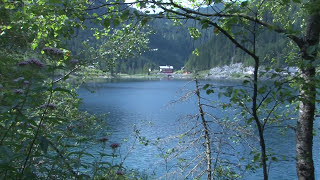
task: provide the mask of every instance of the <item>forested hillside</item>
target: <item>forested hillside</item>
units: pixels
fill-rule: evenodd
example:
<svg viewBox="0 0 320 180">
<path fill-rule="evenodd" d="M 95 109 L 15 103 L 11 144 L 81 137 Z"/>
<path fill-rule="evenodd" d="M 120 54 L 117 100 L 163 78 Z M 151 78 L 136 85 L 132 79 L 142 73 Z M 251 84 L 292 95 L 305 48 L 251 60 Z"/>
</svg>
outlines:
<svg viewBox="0 0 320 180">
<path fill-rule="evenodd" d="M 170 21 L 162 19 L 157 19 L 149 23 L 153 33 L 148 36 L 149 40 L 149 48 L 141 56 L 137 56 L 133 58 L 123 59 L 116 60 L 113 70 L 116 73 L 126 73 L 130 74 L 141 73 L 146 73 L 148 69 L 157 69 L 159 65 L 173 65 L 176 71 L 185 66 L 188 71 L 198 70 L 206 70 L 218 66 L 241 62 L 248 66 L 251 62 L 250 57 L 241 51 L 224 36 L 220 34 L 210 36 L 206 31 L 203 31 L 201 37 L 196 40 L 192 39 L 186 27 L 182 26 L 174 26 Z M 276 33 L 265 30 L 258 36 L 257 53 L 258 54 L 265 57 L 261 63 L 264 64 L 273 61 L 275 66 L 281 66 L 287 57 L 282 55 L 287 53 L 287 46 L 288 40 L 283 36 Z M 193 54 L 192 51 L 197 48 L 200 54 Z"/>
<path fill-rule="evenodd" d="M 146 26 L 141 30 L 149 40 L 148 46 L 141 50 L 138 55 L 128 57 L 128 58 L 123 57 L 113 60 L 112 65 L 103 63 L 107 57 L 92 57 L 92 51 L 89 52 L 86 46 L 82 46 L 85 41 L 89 47 L 94 47 L 95 51 L 102 51 L 107 48 L 105 46 L 107 40 L 103 41 L 97 40 L 93 35 L 95 30 L 90 30 L 97 25 L 91 24 L 85 24 L 88 28 L 84 31 L 80 32 L 76 32 L 72 40 L 65 41 L 66 45 L 73 52 L 79 56 L 84 57 L 91 63 L 96 62 L 97 68 L 114 73 L 125 73 L 130 74 L 145 73 L 150 69 L 158 69 L 158 65 L 173 65 L 176 71 L 185 66 L 188 71 L 206 70 L 218 66 L 241 62 L 246 65 L 250 64 L 250 57 L 240 50 L 224 36 L 218 32 L 212 33 L 213 29 L 209 29 L 201 30 L 200 26 L 192 21 L 185 21 L 180 23 L 183 25 L 175 25 L 172 21 L 165 19 L 153 19 L 152 21 L 148 21 Z M 281 66 L 287 57 L 283 56 L 287 51 L 287 46 L 288 40 L 282 35 L 265 29 L 259 33 L 257 44 L 257 54 L 264 57 L 262 64 L 273 62 L 274 66 Z M 187 27 L 192 26 L 200 29 L 200 37 L 193 39 Z M 191 53 L 196 49 L 200 53 Z M 92 12 L 99 14 L 99 9 Z M 203 12 L 210 11 L 203 8 Z M 249 41 L 245 38 L 240 41 Z"/>
<path fill-rule="evenodd" d="M 218 66 L 224 65 L 228 65 L 234 63 L 242 63 L 247 66 L 252 63 L 253 60 L 226 37 L 216 29 L 214 29 L 212 34 L 216 34 L 209 40 L 197 47 L 199 54 L 190 54 L 189 58 L 185 65 L 187 70 L 193 71 L 202 70 L 206 70 Z M 272 63 L 273 66 L 278 67 L 285 66 L 284 63 L 287 58 L 286 54 L 291 50 L 288 44 L 290 42 L 285 35 L 277 33 L 272 28 L 268 29 L 259 29 L 256 36 L 255 46 L 257 55 L 263 57 L 260 63 L 264 65 Z M 252 34 L 247 32 L 243 33 L 251 24 L 241 24 L 243 25 L 235 24 L 231 25 L 232 29 L 232 33 L 236 38 L 240 42 L 246 44 L 246 46 L 252 48 L 253 44 L 252 38 Z M 296 24 L 288 24 L 293 34 L 299 32 L 302 24 L 301 19 L 296 19 Z M 298 7 L 293 6 L 290 12 L 290 17 L 295 17 L 297 12 L 299 11 Z M 267 11 L 263 16 L 269 20 L 275 18 L 271 13 Z M 244 23 L 242 22 L 238 22 L 239 24 Z M 237 22 L 236 18 L 234 21 Z"/>
<path fill-rule="evenodd" d="M 204 44 L 198 47 L 199 55 L 192 54 L 190 55 L 186 64 L 186 68 L 191 71 L 196 70 L 206 70 L 218 66 L 241 62 L 247 65 L 251 63 L 252 59 L 242 51 L 239 49 L 230 41 L 224 36 L 222 34 L 218 34 Z M 262 56 L 265 59 L 260 63 L 264 64 L 269 63 L 274 60 L 274 66 L 281 66 L 285 60 L 284 54 L 287 52 L 287 45 L 288 41 L 285 37 L 270 31 L 266 30 L 260 34 L 257 46 L 257 54 Z"/>
<path fill-rule="evenodd" d="M 162 19 L 156 19 L 148 23 L 149 27 L 153 33 L 149 37 L 149 49 L 140 56 L 134 58 L 122 59 L 118 60 L 115 65 L 114 70 L 117 73 L 127 73 L 131 74 L 138 73 L 146 73 L 150 67 L 150 69 L 158 69 L 158 65 L 172 65 L 175 69 L 179 69 L 183 67 L 188 57 L 192 53 L 193 47 L 193 41 L 190 36 L 187 28 L 183 26 L 174 26 L 172 22 L 168 20 Z"/>
<path fill-rule="evenodd" d="M 93 35 L 94 31 L 89 29 L 93 28 L 97 25 L 91 24 L 86 24 L 89 28 L 84 31 L 75 33 L 74 37 L 70 40 L 65 41 L 66 45 L 76 54 L 82 57 L 86 57 L 87 61 L 99 62 L 101 62 L 97 64 L 97 68 L 108 71 L 112 71 L 112 73 L 126 73 L 130 74 L 141 73 L 146 73 L 150 67 L 150 69 L 158 69 L 158 65 L 172 65 L 176 69 L 183 67 L 189 56 L 192 52 L 196 44 L 199 44 L 200 41 L 195 42 L 190 36 L 187 27 L 185 26 L 174 25 L 172 21 L 164 19 L 155 19 L 148 22 L 148 26 L 145 26 L 141 31 L 148 36 L 149 42 L 149 46 L 141 51 L 140 55 L 131 56 L 128 58 L 119 58 L 115 60 L 113 65 L 111 66 L 104 64 L 107 57 L 92 57 L 93 53 L 88 51 L 87 46 L 94 47 L 97 55 L 99 50 L 102 51 L 111 47 L 106 47 L 106 41 L 97 40 Z M 83 45 L 83 42 L 88 45 Z"/>
</svg>

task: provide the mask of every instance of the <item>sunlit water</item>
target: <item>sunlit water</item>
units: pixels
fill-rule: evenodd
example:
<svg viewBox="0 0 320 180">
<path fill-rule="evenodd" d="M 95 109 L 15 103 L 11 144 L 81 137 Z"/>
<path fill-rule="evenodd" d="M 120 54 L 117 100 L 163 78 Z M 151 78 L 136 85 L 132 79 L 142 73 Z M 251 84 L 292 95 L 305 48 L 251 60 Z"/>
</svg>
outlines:
<svg viewBox="0 0 320 180">
<path fill-rule="evenodd" d="M 154 177 L 159 178 L 163 178 L 166 171 L 166 164 L 163 158 L 160 158 L 161 150 L 150 143 L 146 146 L 138 142 L 134 143 L 134 125 L 139 129 L 140 135 L 153 142 L 158 138 L 165 138 L 183 132 L 193 123 L 187 120 L 186 115 L 190 115 L 198 113 L 195 98 L 192 98 L 186 101 L 175 103 L 172 102 L 179 99 L 187 93 L 194 89 L 194 82 L 178 80 L 126 80 L 128 81 L 121 80 L 121 81 L 89 83 L 89 89 L 96 92 L 92 93 L 85 88 L 81 88 L 78 92 L 83 101 L 82 109 L 94 114 L 108 114 L 106 118 L 109 127 L 109 131 L 113 134 L 109 137 L 109 143 L 115 142 L 121 144 L 120 152 L 123 159 L 130 148 L 130 153 L 124 164 L 127 168 L 137 169 L 142 172 L 145 172 L 151 175 L 155 173 Z M 267 147 L 272 147 L 275 154 L 288 156 L 285 160 L 277 163 L 273 162 L 270 167 L 270 179 L 297 179 L 295 168 L 295 135 L 292 130 L 288 130 L 284 135 L 280 134 L 278 130 L 272 129 L 267 129 L 265 133 Z M 314 139 L 316 178 L 320 178 L 318 167 L 319 167 L 319 136 Z M 262 173 L 262 169 L 257 169 L 256 172 L 249 172 L 243 175 L 243 179 L 263 179 Z M 215 86 L 240 84 L 240 82 L 234 81 L 211 81 Z M 167 168 L 168 172 L 172 172 L 176 167 L 174 162 L 169 162 Z M 214 113 L 218 116 L 222 117 L 228 114 L 217 109 Z M 173 147 L 177 140 L 168 142 L 164 147 Z M 217 94 L 209 96 L 215 100 L 218 100 Z M 243 153 L 248 153 L 244 148 L 236 151 L 243 151 Z M 192 150 L 184 156 L 192 156 Z M 318 127 L 318 121 L 316 121 L 316 127 Z M 222 98 L 223 102 L 228 99 Z M 128 138 L 127 142 L 122 141 Z"/>
</svg>

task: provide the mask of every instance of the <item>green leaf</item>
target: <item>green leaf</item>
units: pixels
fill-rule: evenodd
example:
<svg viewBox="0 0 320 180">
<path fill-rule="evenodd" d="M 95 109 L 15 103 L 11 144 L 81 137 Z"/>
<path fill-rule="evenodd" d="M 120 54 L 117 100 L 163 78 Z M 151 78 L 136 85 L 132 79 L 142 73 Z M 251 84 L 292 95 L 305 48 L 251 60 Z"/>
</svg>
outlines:
<svg viewBox="0 0 320 180">
<path fill-rule="evenodd" d="M 194 55 L 199 56 L 200 54 L 197 48 L 191 53 Z"/>
<path fill-rule="evenodd" d="M 193 27 L 189 27 L 188 29 L 191 37 L 195 40 L 201 37 L 202 34 L 201 33 L 198 29 Z"/>
<path fill-rule="evenodd" d="M 10 161 L 9 160 L 13 155 L 14 154 L 12 150 L 12 149 L 7 146 L 0 146 L 0 154 L 1 160 L 6 160 Z"/>
<path fill-rule="evenodd" d="M 49 143 L 49 139 L 48 141 L 45 137 L 41 136 L 39 139 L 40 143 L 40 147 L 42 151 L 46 154 L 48 149 Z"/>
<path fill-rule="evenodd" d="M 245 1 L 241 2 L 241 7 L 245 7 L 248 6 L 248 1 Z"/>
<path fill-rule="evenodd" d="M 141 25 L 145 26 L 143 25 L 146 25 L 149 20 L 149 19 L 150 18 L 146 17 L 142 19 L 141 24 Z"/>
<path fill-rule="evenodd" d="M 67 119 L 56 117 L 47 117 L 46 119 L 53 123 L 58 124 L 64 124 L 62 123 L 67 121 Z"/>
<path fill-rule="evenodd" d="M 56 4 L 62 2 L 59 0 L 49 0 L 49 4 L 50 3 Z"/>
<path fill-rule="evenodd" d="M 256 162 L 260 159 L 260 153 L 257 153 L 254 157 L 253 161 Z"/>
<path fill-rule="evenodd" d="M 108 154 L 100 152 L 99 151 L 99 155 L 102 157 L 113 157 L 113 155 L 112 154 Z"/>
<path fill-rule="evenodd" d="M 202 88 L 205 90 L 211 85 L 207 84 Z"/>
<path fill-rule="evenodd" d="M 200 21 L 201 26 L 202 24 L 202 29 L 207 29 L 209 27 L 208 20 L 206 19 L 204 19 Z"/>
<path fill-rule="evenodd" d="M 249 164 L 247 165 L 246 166 L 246 170 L 250 170 L 254 167 L 253 166 Z"/>
<path fill-rule="evenodd" d="M 65 66 L 64 66 L 61 64 L 57 66 L 53 65 L 55 66 L 51 65 L 47 65 L 47 70 L 48 72 L 52 72 L 59 69 L 65 69 Z"/>
<path fill-rule="evenodd" d="M 209 88 L 206 92 L 207 95 L 214 93 L 214 90 L 210 89 Z"/>
<path fill-rule="evenodd" d="M 318 45 L 312 45 L 314 46 L 309 46 L 306 51 L 307 55 L 310 56 L 314 56 L 315 51 L 316 52 Z"/>
<path fill-rule="evenodd" d="M 289 2 L 290 4 L 290 0 L 282 0 L 283 3 L 287 5 Z"/>
<path fill-rule="evenodd" d="M 248 119 L 246 123 L 249 124 L 253 121 L 253 118 L 252 117 Z"/>
<path fill-rule="evenodd" d="M 56 88 L 54 88 L 53 91 L 59 91 L 64 92 L 71 93 L 70 90 L 64 88 L 58 87 Z"/>
<path fill-rule="evenodd" d="M 120 17 L 122 21 L 124 21 L 128 19 L 130 12 L 129 10 L 125 10 L 121 16 L 122 17 Z"/>
<path fill-rule="evenodd" d="M 142 8 L 146 8 L 146 3 L 145 2 L 142 2 L 138 3 L 137 5 L 138 8 L 138 4 L 140 5 L 139 6 L 142 10 Z"/>
<path fill-rule="evenodd" d="M 114 18 L 116 19 L 113 19 L 113 23 L 114 27 L 116 27 L 120 24 L 120 20 L 118 18 Z"/>
<path fill-rule="evenodd" d="M 271 77 L 271 79 L 273 79 L 278 76 L 276 73 L 273 73 Z"/>
<path fill-rule="evenodd" d="M 112 167 L 113 165 L 109 162 L 100 162 L 100 164 L 105 164 L 109 166 L 107 167 Z"/>
<path fill-rule="evenodd" d="M 272 161 L 278 162 L 278 159 L 275 157 L 270 158 L 272 159 Z"/>
<path fill-rule="evenodd" d="M 105 21 L 102 22 L 102 26 L 106 28 L 109 28 L 111 23 L 110 19 L 107 18 L 103 20 Z"/>
<path fill-rule="evenodd" d="M 70 90 L 64 88 L 58 87 L 56 88 L 54 88 L 53 91 L 56 92 L 65 92 L 69 94 L 74 97 L 74 96 L 71 92 Z"/>
<path fill-rule="evenodd" d="M 231 97 L 231 96 L 233 92 L 233 87 L 229 87 L 225 90 L 227 91 L 223 94 L 227 97 Z"/>
<path fill-rule="evenodd" d="M 36 50 L 34 49 L 38 46 L 38 42 L 35 40 L 34 40 L 31 45 L 33 51 L 34 50 Z"/>
<path fill-rule="evenodd" d="M 258 93 L 263 94 L 267 91 L 267 90 L 266 86 L 264 86 L 258 89 Z"/>
<path fill-rule="evenodd" d="M 250 81 L 248 80 L 244 80 L 243 83 L 243 85 L 247 85 Z"/>
<path fill-rule="evenodd" d="M 138 11 L 135 11 L 133 12 L 136 17 L 140 17 L 140 13 L 139 15 Z M 137 5 L 138 5 L 138 4 L 137 3 Z"/>
</svg>

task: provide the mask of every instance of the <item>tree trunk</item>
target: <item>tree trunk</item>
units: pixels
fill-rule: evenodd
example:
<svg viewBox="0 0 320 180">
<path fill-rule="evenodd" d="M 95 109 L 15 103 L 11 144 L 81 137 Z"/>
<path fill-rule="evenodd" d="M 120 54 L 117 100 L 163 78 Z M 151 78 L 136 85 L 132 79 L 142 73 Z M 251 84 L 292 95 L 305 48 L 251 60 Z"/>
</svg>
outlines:
<svg viewBox="0 0 320 180">
<path fill-rule="evenodd" d="M 301 85 L 300 96 L 304 99 L 300 102 L 299 111 L 299 118 L 297 123 L 296 136 L 296 145 L 297 161 L 296 163 L 297 173 L 299 180 L 315 180 L 314 173 L 314 166 L 312 153 L 313 137 L 313 126 L 315 106 L 315 86 L 312 82 L 311 78 L 315 77 L 315 69 L 311 68 L 304 72 L 302 76 L 305 83 Z"/>
<path fill-rule="evenodd" d="M 204 128 L 205 136 L 205 146 L 206 150 L 205 153 L 207 161 L 207 170 L 206 168 L 207 174 L 207 180 L 211 180 L 212 179 L 211 166 L 212 163 L 211 158 L 211 146 L 209 130 L 207 123 L 201 103 L 201 99 L 200 92 L 199 83 L 197 79 L 195 79 L 196 83 L 196 93 L 198 102 L 198 106 L 202 122 L 203 128 Z"/>
<path fill-rule="evenodd" d="M 263 168 L 263 172 L 264 180 L 268 180 L 267 161 L 266 149 L 264 137 L 264 128 L 259 119 L 257 112 L 258 111 L 257 106 L 258 87 L 258 77 L 259 63 L 259 59 L 260 58 L 256 57 L 253 59 L 255 60 L 254 73 L 254 83 L 252 101 L 252 114 L 255 121 L 258 129 L 259 135 L 261 158 L 261 163 Z"/>
<path fill-rule="evenodd" d="M 317 51 L 319 42 L 320 28 L 320 17 L 319 13 L 315 12 L 309 17 L 305 36 L 302 41 L 297 43 L 300 49 L 302 54 L 302 58 L 307 65 L 302 65 L 301 70 L 302 83 L 300 87 L 300 94 L 299 116 L 297 124 L 296 135 L 296 157 L 296 166 L 298 178 L 300 180 L 315 180 L 314 172 L 314 168 L 312 148 L 313 144 L 313 124 L 315 112 L 316 89 L 315 74 L 315 67 L 311 64 L 317 57 Z"/>
</svg>

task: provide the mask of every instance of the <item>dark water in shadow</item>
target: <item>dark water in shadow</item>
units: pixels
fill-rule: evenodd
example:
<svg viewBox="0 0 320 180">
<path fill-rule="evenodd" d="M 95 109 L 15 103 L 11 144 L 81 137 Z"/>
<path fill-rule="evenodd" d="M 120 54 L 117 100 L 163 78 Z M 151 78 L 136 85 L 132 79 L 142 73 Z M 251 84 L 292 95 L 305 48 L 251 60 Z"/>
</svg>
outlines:
<svg viewBox="0 0 320 180">
<path fill-rule="evenodd" d="M 179 103 L 171 104 L 172 101 L 180 98 L 191 90 L 194 90 L 194 82 L 178 80 L 161 80 L 145 81 L 141 80 L 135 81 L 132 80 L 128 81 L 123 81 L 92 83 L 89 84 L 90 89 L 94 89 L 95 93 L 90 92 L 82 87 L 78 92 L 83 101 L 82 109 L 91 113 L 104 114 L 108 114 L 106 120 L 112 133 L 110 137 L 110 142 L 114 142 L 121 143 L 121 153 L 123 157 L 131 146 L 134 139 L 133 126 L 135 125 L 140 131 L 141 135 L 154 142 L 158 138 L 163 138 L 178 134 L 184 130 L 191 122 L 186 121 L 184 117 L 189 114 L 193 114 L 197 113 L 197 108 L 195 98 Z M 284 135 L 280 135 L 279 130 L 271 129 L 265 132 L 267 146 L 272 147 L 272 151 L 276 154 L 282 154 L 292 157 L 280 162 L 271 164 L 270 173 L 270 179 L 297 179 L 295 168 L 295 134 L 292 130 L 288 130 Z M 152 145 L 145 146 L 141 144 L 137 143 L 125 162 L 125 166 L 152 174 L 154 171 L 156 174 L 156 178 L 161 178 L 165 171 L 165 164 L 163 158 L 157 157 L 161 152 L 159 149 Z M 315 146 L 314 157 L 317 178 L 320 178 L 318 167 L 319 167 L 319 136 L 314 137 Z M 255 173 L 247 173 L 243 179 L 263 179 L 262 173 L 262 169 L 257 169 Z M 218 86 L 225 85 L 240 84 L 237 81 L 211 81 Z M 222 117 L 226 114 L 220 110 L 216 110 L 215 114 Z M 171 148 L 173 142 L 168 142 L 165 146 Z M 169 163 L 169 167 L 176 168 L 174 165 Z M 212 95 L 213 99 L 218 99 L 216 95 Z M 128 138 L 126 143 L 121 140 Z M 318 119 L 315 126 L 318 127 Z M 186 156 L 192 156 L 192 154 L 186 154 Z M 227 101 L 226 98 L 221 100 Z"/>
</svg>

